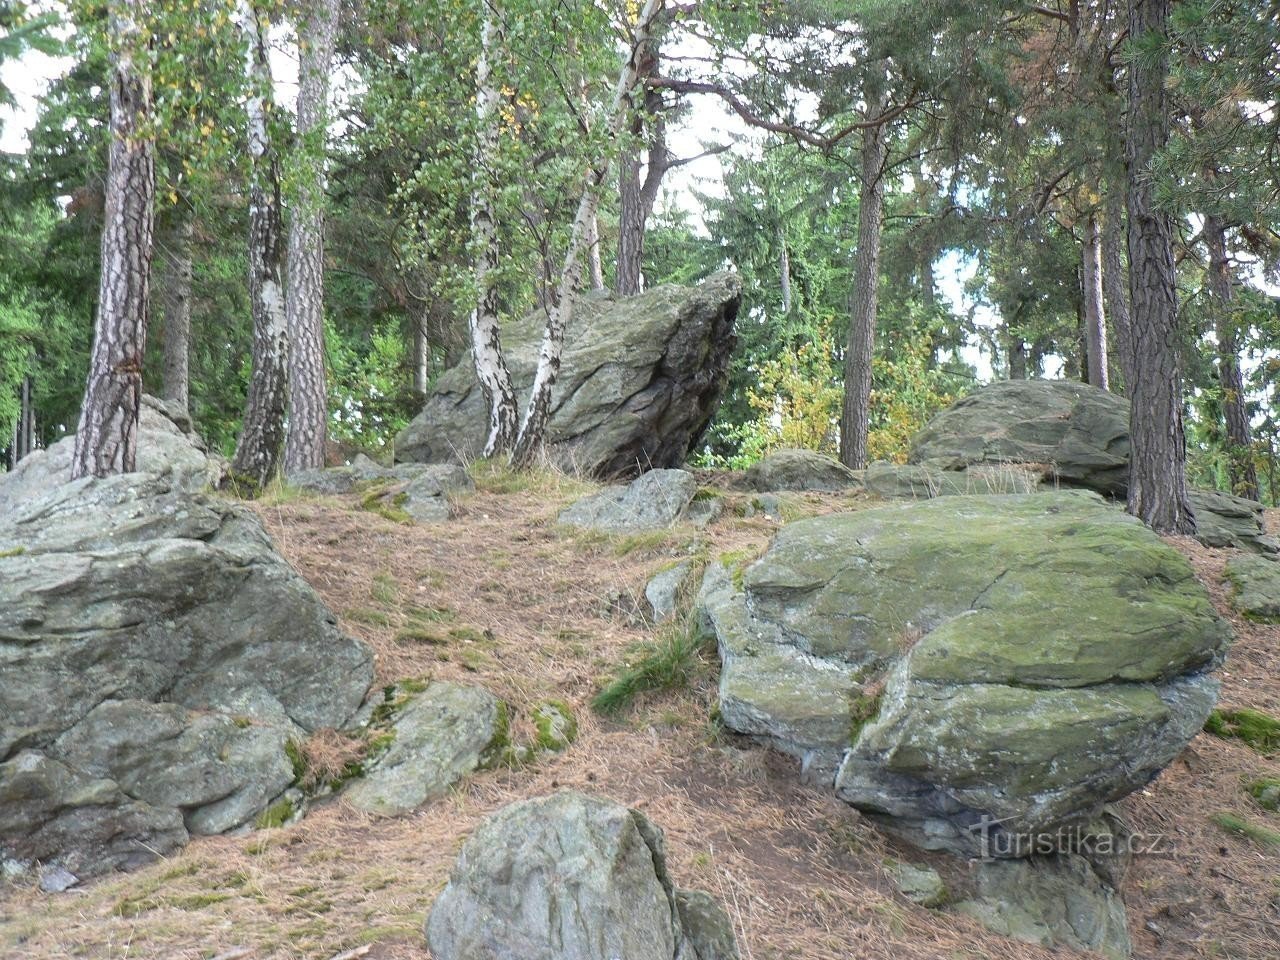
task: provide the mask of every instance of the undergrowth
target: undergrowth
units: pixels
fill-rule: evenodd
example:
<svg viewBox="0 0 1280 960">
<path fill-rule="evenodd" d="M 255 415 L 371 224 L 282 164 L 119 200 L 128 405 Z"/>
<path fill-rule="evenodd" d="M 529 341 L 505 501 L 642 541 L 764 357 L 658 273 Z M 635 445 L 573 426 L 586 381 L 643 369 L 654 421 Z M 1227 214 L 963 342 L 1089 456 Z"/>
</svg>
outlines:
<svg viewBox="0 0 1280 960">
<path fill-rule="evenodd" d="M 591 701 L 592 709 L 606 715 L 616 715 L 627 709 L 641 693 L 658 690 L 689 689 L 697 678 L 707 675 L 709 668 L 709 656 L 713 647 L 712 639 L 703 634 L 692 615 L 684 614 L 663 626 L 655 640 L 634 649 L 634 657 Z"/>
</svg>

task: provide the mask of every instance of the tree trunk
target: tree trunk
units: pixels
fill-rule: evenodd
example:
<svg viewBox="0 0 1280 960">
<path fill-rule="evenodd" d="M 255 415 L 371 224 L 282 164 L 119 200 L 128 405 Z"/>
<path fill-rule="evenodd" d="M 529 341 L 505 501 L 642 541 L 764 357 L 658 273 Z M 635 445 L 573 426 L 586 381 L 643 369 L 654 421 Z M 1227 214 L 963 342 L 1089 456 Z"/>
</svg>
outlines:
<svg viewBox="0 0 1280 960">
<path fill-rule="evenodd" d="M 1239 349 L 1236 325 L 1232 311 L 1233 289 L 1230 265 L 1227 254 L 1225 227 L 1219 215 L 1209 214 L 1204 217 L 1203 236 L 1208 252 L 1208 284 L 1217 342 L 1219 375 L 1223 393 L 1223 408 L 1228 447 L 1228 469 L 1232 494 L 1254 500 L 1259 499 L 1258 478 L 1253 454 L 1252 433 L 1245 401 L 1245 389 L 1239 361 Z"/>
<path fill-rule="evenodd" d="M 600 246 L 599 225 L 599 216 L 593 217 L 588 227 L 588 258 L 590 287 L 593 292 L 603 291 L 605 287 Z"/>
<path fill-rule="evenodd" d="M 178 210 L 178 219 L 168 237 L 168 245 L 161 253 L 162 347 L 162 376 L 161 395 L 163 399 L 178 404 L 184 413 L 189 411 L 189 371 L 191 299 L 193 276 L 192 250 L 193 222 L 190 209 Z"/>
<path fill-rule="evenodd" d="M 1008 345 L 1008 375 L 1010 380 L 1026 380 L 1028 376 L 1028 357 L 1025 343 L 1020 337 L 1012 337 Z"/>
<path fill-rule="evenodd" d="M 630 296 L 640 293 L 643 286 L 643 256 L 646 227 L 663 177 L 670 164 L 667 150 L 661 91 L 646 89 L 642 103 L 638 109 L 630 92 L 626 99 L 626 109 L 633 111 L 630 131 L 632 138 L 620 161 L 619 184 L 619 230 L 616 281 L 615 285 L 618 296 Z M 643 47 L 637 49 L 637 86 L 657 72 L 659 51 L 656 38 L 651 33 Z M 645 178 L 640 178 L 639 137 L 644 133 L 647 116 L 652 137 L 646 147 L 647 160 Z"/>
<path fill-rule="evenodd" d="M 426 311 L 425 306 L 414 319 L 413 344 L 414 368 L 413 389 L 416 394 L 425 395 L 429 378 L 429 344 L 426 328 Z"/>
<path fill-rule="evenodd" d="M 548 312 L 533 386 L 512 457 L 513 463 L 521 467 L 530 467 L 542 447 L 545 430 L 551 411 L 551 392 L 558 376 L 565 331 L 572 315 L 573 299 L 581 280 L 581 257 L 590 221 L 596 216 L 600 192 L 609 170 L 609 157 L 607 151 L 587 176 L 571 232 L 555 301 Z M 635 23 L 633 45 L 621 69 L 610 112 L 609 141 L 617 142 L 627 119 L 629 99 L 639 80 L 652 39 L 655 22 L 664 8 L 665 0 L 646 0 Z"/>
<path fill-rule="evenodd" d="M 336 35 L 337 0 L 314 0 L 302 6 L 303 13 L 298 25 L 299 67 L 299 89 L 297 101 L 298 185 L 290 222 L 286 306 L 289 354 L 289 415 L 285 451 L 285 471 L 291 473 L 323 467 L 328 416 L 328 404 L 324 357 L 324 261 L 325 161 L 327 141 L 329 79 Z"/>
<path fill-rule="evenodd" d="M 486 2 L 482 30 L 480 55 L 477 64 L 477 95 L 476 104 L 478 139 L 477 157 L 472 182 L 470 229 L 475 262 L 476 305 L 468 319 L 476 375 L 486 399 L 489 415 L 489 430 L 482 453 L 486 458 L 509 451 L 515 441 L 518 413 L 511 377 L 501 350 L 496 279 L 499 257 L 493 180 L 499 133 L 498 91 L 492 77 L 492 62 L 499 36 L 498 13 L 495 2 Z"/>
<path fill-rule="evenodd" d="M 145 57 L 147 41 L 138 24 L 146 9 L 143 0 L 112 0 L 108 7 L 109 27 L 114 44 L 109 82 L 111 135 L 101 248 L 101 268 L 94 342 L 72 460 L 72 478 L 131 472 L 135 469 L 141 397 L 141 378 L 149 309 L 149 286 L 153 246 L 155 178 L 153 141 L 148 129 L 151 113 L 151 85 L 148 70 L 134 62 Z"/>
<path fill-rule="evenodd" d="M 1096 214 L 1091 214 L 1087 221 L 1085 239 L 1082 248 L 1082 298 L 1087 360 L 1088 383 L 1105 390 L 1109 389 L 1109 376 L 1106 317 L 1104 310 L 1102 240 L 1099 219 Z"/>
<path fill-rule="evenodd" d="M 279 160 L 270 142 L 269 119 L 273 92 L 266 33 L 258 11 L 250 0 L 241 0 L 240 11 L 247 44 L 246 66 L 250 90 L 247 107 L 250 168 L 248 255 L 249 275 L 248 280 L 253 323 L 252 368 L 246 408 L 232 466 L 233 473 L 261 489 L 274 478 L 279 468 L 283 444 L 287 386 L 287 330 L 282 273 L 284 246 L 281 229 Z"/>
<path fill-rule="evenodd" d="M 1160 533 L 1193 533 L 1196 525 L 1187 497 L 1185 478 L 1185 438 L 1182 419 L 1181 349 L 1170 218 L 1157 207 L 1150 165 L 1168 139 L 1169 119 L 1166 88 L 1169 0 L 1130 0 L 1129 29 L 1131 41 L 1138 46 L 1158 41 L 1161 52 L 1136 58 L 1129 66 L 1129 119 L 1126 137 L 1126 160 L 1128 176 L 1128 239 L 1131 319 L 1134 353 L 1133 379 L 1129 385 L 1131 405 L 1130 424 L 1131 447 L 1128 510 Z"/>
<path fill-rule="evenodd" d="M 9 470 L 14 469 L 21 460 L 32 452 L 34 448 L 35 427 L 32 397 L 32 384 L 30 376 L 25 376 L 20 387 L 20 405 L 19 414 L 14 423 L 9 453 Z"/>
<path fill-rule="evenodd" d="M 1121 179 L 1108 183 L 1102 230 L 1102 270 L 1105 312 L 1114 335 L 1124 389 L 1126 394 L 1133 379 L 1133 345 L 1127 293 L 1127 283 L 1122 251 L 1124 243 L 1123 214 L 1125 203 Z"/>
<path fill-rule="evenodd" d="M 886 155 L 887 130 L 882 123 L 862 130 L 861 179 L 859 197 L 859 217 L 853 299 L 845 361 L 840 460 L 852 469 L 864 469 L 867 464 L 872 373 L 877 317 L 880 249 L 883 220 L 884 187 L 883 176 Z M 877 116 L 884 111 L 885 101 L 882 97 L 868 104 L 867 116 Z"/>
</svg>

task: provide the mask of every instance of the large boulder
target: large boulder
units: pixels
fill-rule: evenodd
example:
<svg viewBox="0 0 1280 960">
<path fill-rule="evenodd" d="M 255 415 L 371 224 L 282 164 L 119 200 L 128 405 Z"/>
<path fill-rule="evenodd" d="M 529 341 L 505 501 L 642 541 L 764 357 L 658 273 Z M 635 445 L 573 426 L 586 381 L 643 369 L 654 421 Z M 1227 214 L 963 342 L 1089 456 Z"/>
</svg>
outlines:
<svg viewBox="0 0 1280 960">
<path fill-rule="evenodd" d="M 548 454 L 560 467 L 607 477 L 631 475 L 648 468 L 680 466 L 711 420 L 720 399 L 735 338 L 733 329 L 740 298 L 741 283 L 733 274 L 718 274 L 694 287 L 662 286 L 619 302 L 599 295 L 578 300 L 565 338 L 561 368 L 553 394 L 552 413 L 547 430 Z M 448 462 L 480 456 L 487 434 L 487 407 L 469 356 L 441 376 L 420 414 L 396 439 L 395 450 L 399 461 Z M 532 385 L 545 319 L 540 311 L 503 325 L 502 344 L 517 396 L 522 403 Z"/>
<path fill-rule="evenodd" d="M 737 960 L 738 954 L 729 918 L 708 895 L 676 890 L 667 872 L 663 833 L 639 812 L 612 802 L 571 791 L 510 805 L 483 822 L 465 844 L 446 885 L 429 914 L 425 929 L 432 955 L 440 960 Z"/>
<path fill-rule="evenodd" d="M 980 463 L 1023 463 L 1043 465 L 1058 481 L 1094 489 L 1111 496 L 1123 496 L 1127 485 L 1129 446 L 1129 407 L 1126 400 L 1112 393 L 1074 381 L 1012 380 L 995 382 L 971 393 L 937 415 L 913 438 L 909 462 L 949 470 L 961 470 Z"/>
<path fill-rule="evenodd" d="M 66 483 L 0 517 L 0 860 L 58 865 L 81 877 L 136 864 L 171 850 L 193 833 L 218 833 L 252 821 L 292 787 L 298 740 L 320 727 L 342 727 L 353 716 L 373 679 L 371 651 L 360 641 L 344 636 L 317 596 L 277 553 L 253 513 L 222 498 L 188 493 L 178 476 L 138 473 Z"/>
<path fill-rule="evenodd" d="M 1147 783 L 1194 737 L 1214 703 L 1218 684 L 1206 673 L 1220 660 L 1230 635 L 1186 561 L 1139 522 L 1092 493 L 1078 491 L 1008 496 L 957 496 L 800 521 L 784 527 L 762 559 L 739 571 L 711 562 L 699 600 L 704 621 L 717 638 L 721 655 L 720 710 L 725 724 L 801 757 L 810 776 L 834 785 L 838 795 L 920 846 L 971 855 L 984 853 L 990 831 L 1012 838 L 1040 837 L 1095 817 L 1103 805 Z M 1006 857 L 1027 854 L 1017 843 L 1000 847 Z"/>
<path fill-rule="evenodd" d="M 200 437 L 193 431 L 190 418 L 174 405 L 148 395 L 143 395 L 140 413 L 136 467 L 138 471 L 167 474 L 178 488 L 194 493 L 218 485 L 224 477 L 227 464 L 219 456 L 209 453 Z M 0 516 L 11 512 L 24 502 L 44 494 L 53 487 L 69 482 L 75 439 L 74 435 L 69 435 L 46 449 L 38 450 L 23 458 L 12 471 L 0 474 Z"/>
</svg>

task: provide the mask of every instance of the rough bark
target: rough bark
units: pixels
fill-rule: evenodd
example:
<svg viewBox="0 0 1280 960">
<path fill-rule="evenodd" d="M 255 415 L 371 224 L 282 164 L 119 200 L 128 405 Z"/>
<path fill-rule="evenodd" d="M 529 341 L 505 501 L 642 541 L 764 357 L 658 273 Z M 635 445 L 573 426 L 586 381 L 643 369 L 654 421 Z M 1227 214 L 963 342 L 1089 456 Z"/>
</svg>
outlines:
<svg viewBox="0 0 1280 960">
<path fill-rule="evenodd" d="M 549 309 L 532 390 L 512 456 L 513 463 L 521 468 L 531 465 L 541 449 L 546 426 L 551 412 L 551 393 L 559 372 L 564 333 L 572 314 L 574 295 L 580 286 L 582 269 L 581 261 L 589 224 L 596 216 L 601 188 L 609 173 L 608 153 L 588 172 L 572 227 L 555 300 Z M 633 44 L 623 64 L 611 106 L 608 135 L 611 142 L 617 141 L 627 120 L 629 99 L 640 78 L 644 59 L 651 43 L 655 24 L 665 5 L 665 0 L 647 0 L 638 15 L 633 34 Z"/>
<path fill-rule="evenodd" d="M 631 296 L 640 293 L 643 285 L 643 255 L 646 228 L 663 178 L 670 165 L 660 91 L 646 87 L 641 104 L 635 105 L 633 94 L 627 93 L 626 106 L 632 113 L 630 129 L 631 140 L 620 161 L 619 180 L 619 231 L 615 288 L 618 296 Z M 657 39 L 650 34 L 644 46 L 637 50 L 637 86 L 657 73 L 659 51 Z M 647 126 L 651 136 L 645 148 L 646 155 L 645 174 L 641 180 L 640 140 Z"/>
<path fill-rule="evenodd" d="M 1202 234 L 1208 253 L 1208 287 L 1217 343 L 1219 377 L 1223 394 L 1223 414 L 1228 446 L 1228 469 L 1232 494 L 1255 500 L 1259 498 L 1258 481 L 1252 446 L 1252 432 L 1245 400 L 1245 389 L 1240 365 L 1237 329 L 1232 312 L 1233 288 L 1230 264 L 1227 253 L 1225 226 L 1218 215 L 1205 215 Z"/>
<path fill-rule="evenodd" d="M 178 218 L 168 236 L 168 241 L 161 250 L 162 360 L 162 374 L 161 395 L 163 399 L 178 404 L 184 412 L 189 410 L 189 367 L 193 265 L 192 258 L 193 222 L 190 211 L 184 207 L 178 213 Z"/>
<path fill-rule="evenodd" d="M 250 167 L 248 259 L 248 280 L 253 324 L 252 369 L 245 414 L 232 465 L 233 474 L 261 488 L 271 481 L 279 470 L 284 438 L 287 389 L 287 329 L 282 270 L 285 250 L 281 226 L 280 172 L 277 155 L 271 143 L 268 119 L 272 109 L 272 84 L 265 26 L 256 7 L 248 0 L 241 0 L 239 11 L 247 45 L 246 66 L 250 90 L 247 108 Z"/>
<path fill-rule="evenodd" d="M 883 174 L 887 149 L 887 134 L 884 124 L 862 129 L 859 217 L 853 298 L 845 360 L 840 459 L 848 467 L 861 470 L 867 465 L 872 372 L 878 304 L 879 261 L 883 220 L 884 188 Z M 885 110 L 885 99 L 868 105 L 868 116 L 878 116 Z"/>
<path fill-rule="evenodd" d="M 1020 338 L 1015 337 L 1009 341 L 1008 352 L 1009 380 L 1026 380 L 1028 376 L 1028 357 L 1025 342 Z"/>
<path fill-rule="evenodd" d="M 108 15 L 113 48 L 109 81 L 111 134 L 101 249 L 101 268 L 94 341 L 72 461 L 72 477 L 103 476 L 135 470 L 141 395 L 142 361 L 145 349 L 154 223 L 154 145 L 147 131 L 151 110 L 151 86 L 148 72 L 135 61 L 143 57 L 146 40 L 138 25 L 146 5 L 140 0 L 111 0 Z"/>
<path fill-rule="evenodd" d="M 472 185 L 470 224 L 475 260 L 476 305 L 468 318 L 475 369 L 489 408 L 489 430 L 484 449 L 486 458 L 509 451 L 516 438 L 518 412 L 510 374 L 501 350 L 496 279 L 499 257 L 494 196 L 493 165 L 497 150 L 499 130 L 498 91 L 492 77 L 492 60 L 499 37 L 498 16 L 494 3 L 485 3 L 480 55 L 477 64 L 477 114 L 478 146 Z"/>
<path fill-rule="evenodd" d="M 1194 533 L 1195 519 L 1185 491 L 1185 437 L 1182 419 L 1181 349 L 1170 218 L 1157 207 L 1151 169 L 1152 160 L 1168 141 L 1169 119 L 1166 85 L 1169 0 L 1130 0 L 1129 33 L 1134 44 L 1160 43 L 1162 50 L 1136 58 L 1129 66 L 1129 117 L 1125 146 L 1128 181 L 1128 235 L 1130 303 L 1134 353 L 1130 423 L 1131 445 L 1128 509 L 1155 530 L 1168 533 Z"/>
<path fill-rule="evenodd" d="M 10 470 L 16 468 L 17 464 L 34 449 L 35 427 L 34 409 L 32 399 L 32 384 L 30 376 L 25 376 L 22 382 L 19 394 L 19 414 L 14 423 L 9 450 L 9 461 L 8 466 Z"/>
<path fill-rule="evenodd" d="M 1102 227 L 1102 268 L 1105 312 L 1114 338 L 1124 390 L 1127 395 L 1133 377 L 1133 338 L 1128 306 L 1127 283 L 1123 253 L 1125 240 L 1123 218 L 1125 203 L 1122 179 L 1118 176 L 1108 185 Z"/>
<path fill-rule="evenodd" d="M 1104 306 L 1103 279 L 1102 238 L 1099 219 L 1096 214 L 1090 214 L 1085 227 L 1086 232 L 1082 248 L 1081 278 L 1082 282 L 1082 300 L 1086 347 L 1088 383 L 1105 390 L 1109 388 L 1109 376 L 1106 315 Z"/>
<path fill-rule="evenodd" d="M 314 0 L 304 5 L 298 28 L 299 60 L 299 89 L 296 108 L 299 155 L 296 197 L 290 221 L 286 305 L 289 351 L 289 413 L 285 452 L 285 471 L 291 473 L 323 467 L 328 417 L 328 403 L 324 356 L 324 232 L 329 80 L 336 36 L 337 0 Z"/>
</svg>

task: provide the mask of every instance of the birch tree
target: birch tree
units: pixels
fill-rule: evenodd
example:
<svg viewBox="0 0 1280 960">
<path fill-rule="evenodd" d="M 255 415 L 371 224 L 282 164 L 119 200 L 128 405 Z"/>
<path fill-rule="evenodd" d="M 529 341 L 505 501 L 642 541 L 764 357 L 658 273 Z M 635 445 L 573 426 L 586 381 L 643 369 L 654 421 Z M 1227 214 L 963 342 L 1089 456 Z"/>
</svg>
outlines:
<svg viewBox="0 0 1280 960">
<path fill-rule="evenodd" d="M 189 362 L 191 331 L 191 301 L 193 274 L 192 249 L 194 226 L 190 209 L 180 208 L 176 214 L 176 221 L 166 235 L 166 242 L 161 245 L 160 258 L 163 351 L 161 397 L 176 404 L 186 413 L 189 408 Z"/>
<path fill-rule="evenodd" d="M 298 28 L 300 67 L 297 107 L 297 187 L 290 221 L 286 307 L 289 336 L 289 420 L 285 451 L 285 469 L 289 473 L 323 466 L 328 412 L 324 354 L 324 258 L 325 162 L 330 70 L 334 51 L 338 0 L 313 0 L 305 4 Z"/>
<path fill-rule="evenodd" d="M 512 456 L 513 463 L 523 467 L 531 465 L 542 446 L 546 427 L 551 411 L 551 393 L 559 373 L 565 330 L 572 316 L 574 298 L 582 281 L 582 257 L 598 208 L 601 189 L 609 173 L 610 155 L 606 151 L 587 174 L 573 224 L 557 290 L 548 312 L 533 385 Z M 665 0 L 647 0 L 638 15 L 633 32 L 632 44 L 623 63 L 610 109 L 608 140 L 611 145 L 618 140 L 628 119 L 630 94 L 637 86 L 657 21 L 665 5 Z"/>
<path fill-rule="evenodd" d="M 474 273 L 476 302 L 468 318 L 474 366 L 488 406 L 489 427 L 483 451 L 485 457 L 509 452 L 516 439 L 518 412 L 510 374 L 501 350 L 496 277 L 499 261 L 494 175 L 499 139 L 498 89 L 493 76 L 493 62 L 499 41 L 497 0 L 481 0 L 484 6 L 476 80 L 477 157 L 472 177 L 470 224 L 475 262 Z"/>
<path fill-rule="evenodd" d="M 1086 218 L 1084 226 L 1085 232 L 1081 248 L 1081 277 L 1083 297 L 1083 312 L 1085 325 L 1088 383 L 1108 391 L 1109 384 L 1106 315 L 1104 305 L 1103 280 L 1103 257 L 1102 234 L 1099 217 L 1096 212 L 1091 212 Z"/>
<path fill-rule="evenodd" d="M 240 0 L 238 12 L 245 41 L 248 88 L 247 112 L 250 173 L 249 195 L 248 280 L 253 323 L 252 370 L 245 413 L 232 466 L 233 472 L 261 489 L 278 473 L 282 451 L 287 390 L 287 326 L 282 269 L 285 251 L 282 233 L 279 158 L 272 144 L 273 88 L 267 41 L 268 19 L 252 0 Z"/>
<path fill-rule="evenodd" d="M 155 167 L 153 142 L 148 127 L 151 111 L 151 84 L 145 61 L 148 36 L 142 24 L 147 5 L 142 0 L 111 0 L 108 9 L 108 27 L 111 46 L 109 171 L 106 185 L 99 288 L 93 348 L 72 458 L 72 478 L 131 472 L 135 469 L 142 385 L 141 381 L 149 308 L 148 303 L 154 224 Z"/>
</svg>

